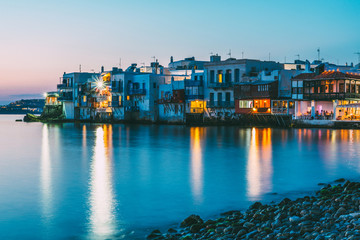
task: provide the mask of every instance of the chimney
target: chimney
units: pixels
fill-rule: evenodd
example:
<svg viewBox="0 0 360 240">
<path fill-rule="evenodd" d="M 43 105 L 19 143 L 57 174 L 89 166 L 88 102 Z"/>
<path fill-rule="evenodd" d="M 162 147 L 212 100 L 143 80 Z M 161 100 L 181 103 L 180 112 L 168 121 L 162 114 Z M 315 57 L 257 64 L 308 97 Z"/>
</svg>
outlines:
<svg viewBox="0 0 360 240">
<path fill-rule="evenodd" d="M 173 56 L 171 56 L 170 59 L 170 63 L 173 63 Z"/>
<path fill-rule="evenodd" d="M 221 60 L 221 56 L 218 56 L 218 54 L 214 55 L 211 55 L 210 58 L 210 62 L 220 62 Z"/>
<path fill-rule="evenodd" d="M 101 66 L 101 73 L 104 72 L 104 66 Z"/>
</svg>

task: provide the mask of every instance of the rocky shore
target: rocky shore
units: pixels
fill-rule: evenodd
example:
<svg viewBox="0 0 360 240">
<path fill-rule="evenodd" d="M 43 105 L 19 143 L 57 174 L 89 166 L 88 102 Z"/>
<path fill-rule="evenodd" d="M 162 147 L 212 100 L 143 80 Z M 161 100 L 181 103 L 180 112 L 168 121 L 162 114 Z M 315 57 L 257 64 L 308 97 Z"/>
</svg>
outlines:
<svg viewBox="0 0 360 240">
<path fill-rule="evenodd" d="M 286 198 L 276 204 L 263 204 L 259 202 L 255 202 L 245 212 L 237 211 L 231 211 L 223 213 L 219 219 L 205 221 L 196 215 L 191 215 L 182 222 L 179 229 L 169 229 L 165 234 L 156 229 L 146 237 L 150 240 L 171 239 L 180 239 L 184 240 L 197 239 L 215 239 L 219 240 L 234 239 L 314 239 L 318 240 L 327 239 L 360 239 L 360 212 L 359 208 L 360 200 L 360 182 L 351 182 L 344 179 L 338 179 L 332 184 L 319 184 L 324 186 L 313 196 L 307 196 L 293 200 Z"/>
</svg>

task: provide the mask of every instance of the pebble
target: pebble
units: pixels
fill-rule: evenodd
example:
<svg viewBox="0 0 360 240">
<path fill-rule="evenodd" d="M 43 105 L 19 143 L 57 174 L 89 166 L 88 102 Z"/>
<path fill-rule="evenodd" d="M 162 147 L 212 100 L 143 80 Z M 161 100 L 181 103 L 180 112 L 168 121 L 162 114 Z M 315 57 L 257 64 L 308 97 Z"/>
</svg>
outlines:
<svg viewBox="0 0 360 240">
<path fill-rule="evenodd" d="M 178 230 L 170 229 L 163 235 L 159 230 L 155 230 L 148 235 L 147 239 L 152 240 L 167 239 L 171 240 L 202 239 L 224 240 L 231 239 L 311 239 L 319 240 L 336 239 L 352 239 L 360 240 L 360 183 L 356 182 L 351 182 L 342 178 L 334 181 L 333 185 L 322 183 L 318 185 L 322 188 L 313 196 L 306 196 L 293 201 L 287 198 L 278 203 L 264 204 L 260 202 L 254 202 L 245 212 L 235 211 L 229 211 L 221 214 L 221 218 L 204 221 L 197 215 L 191 215 L 182 222 Z"/>
</svg>

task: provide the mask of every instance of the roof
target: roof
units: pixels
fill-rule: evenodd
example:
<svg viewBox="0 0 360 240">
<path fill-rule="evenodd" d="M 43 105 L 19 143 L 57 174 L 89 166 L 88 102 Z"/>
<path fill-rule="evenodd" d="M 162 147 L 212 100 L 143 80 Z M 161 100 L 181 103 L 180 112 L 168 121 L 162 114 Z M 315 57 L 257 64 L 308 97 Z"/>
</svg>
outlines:
<svg viewBox="0 0 360 240">
<path fill-rule="evenodd" d="M 292 78 L 294 80 L 303 80 L 308 79 L 312 79 L 317 75 L 314 73 L 303 73 L 301 74 L 300 74 Z"/>
<path fill-rule="evenodd" d="M 334 70 L 332 71 L 325 71 L 319 75 L 315 76 L 314 79 L 338 79 L 351 78 L 360 79 L 360 74 L 357 74 L 345 73 L 338 71 L 334 71 Z"/>
<path fill-rule="evenodd" d="M 295 80 L 315 80 L 334 79 L 360 79 L 360 73 L 351 73 L 347 72 L 347 73 L 331 70 L 333 71 L 325 71 L 318 75 L 317 75 L 314 73 L 303 73 L 296 76 L 291 79 Z"/>
<path fill-rule="evenodd" d="M 267 81 L 261 80 L 257 80 L 259 81 L 247 82 L 242 82 L 238 85 L 261 85 L 270 84 L 278 81 L 276 80 L 271 80 Z"/>
</svg>

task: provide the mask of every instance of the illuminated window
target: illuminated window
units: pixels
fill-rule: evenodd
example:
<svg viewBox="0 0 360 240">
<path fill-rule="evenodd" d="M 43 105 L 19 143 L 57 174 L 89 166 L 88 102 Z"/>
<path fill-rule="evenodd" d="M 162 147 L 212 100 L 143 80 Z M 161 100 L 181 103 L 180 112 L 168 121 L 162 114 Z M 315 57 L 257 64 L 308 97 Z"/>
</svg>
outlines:
<svg viewBox="0 0 360 240">
<path fill-rule="evenodd" d="M 217 77 L 218 83 L 222 83 L 223 81 L 223 71 L 222 70 L 218 70 Z"/>
</svg>

